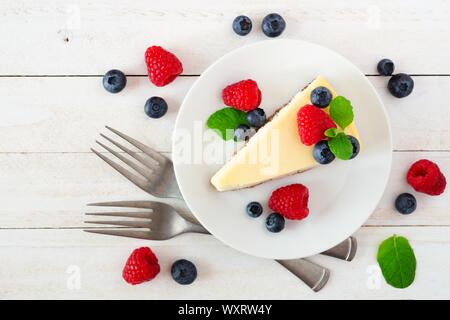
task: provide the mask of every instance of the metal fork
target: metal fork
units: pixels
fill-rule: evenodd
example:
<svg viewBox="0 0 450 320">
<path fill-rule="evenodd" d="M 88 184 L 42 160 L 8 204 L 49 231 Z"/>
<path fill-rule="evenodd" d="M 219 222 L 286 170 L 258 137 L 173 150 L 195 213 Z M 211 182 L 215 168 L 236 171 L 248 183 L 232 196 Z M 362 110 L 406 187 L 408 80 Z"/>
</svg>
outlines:
<svg viewBox="0 0 450 320">
<path fill-rule="evenodd" d="M 88 204 L 88 206 L 116 207 L 129 208 L 137 208 L 148 209 L 144 211 L 86 213 L 87 216 L 100 216 L 130 218 L 138 218 L 134 220 L 85 221 L 86 223 L 95 224 L 111 225 L 124 227 L 139 228 L 146 228 L 146 230 L 134 230 L 92 229 L 85 229 L 86 232 L 143 239 L 154 240 L 166 240 L 174 237 L 180 234 L 192 232 L 197 233 L 210 234 L 202 225 L 192 223 L 181 216 L 173 207 L 166 203 L 151 201 L 118 201 L 116 202 L 105 202 Z"/>
<path fill-rule="evenodd" d="M 146 230 L 134 230 L 124 229 L 120 230 L 106 229 L 85 229 L 84 232 L 107 235 L 127 237 L 152 240 L 166 240 L 180 234 L 190 232 L 208 234 L 210 233 L 201 225 L 192 223 L 183 218 L 173 207 L 165 203 L 149 201 L 118 201 L 87 204 L 90 206 L 119 207 L 126 208 L 144 208 L 149 210 L 138 212 L 113 212 L 85 213 L 89 216 L 101 216 L 131 218 L 135 218 L 138 220 L 130 220 L 88 221 L 85 223 L 113 225 L 123 227 L 140 228 L 146 228 Z M 328 281 L 331 272 L 326 268 L 305 259 L 295 259 L 291 260 L 275 260 L 300 279 L 314 291 L 316 292 L 322 289 Z"/>
<path fill-rule="evenodd" d="M 136 218 L 133 220 L 105 220 L 85 221 L 85 223 L 94 224 L 111 225 L 123 227 L 138 228 L 146 228 L 146 230 L 139 230 L 139 231 L 123 229 L 85 229 L 86 232 L 151 240 L 166 240 L 184 233 L 195 233 L 210 234 L 205 228 L 198 223 L 193 223 L 189 221 L 172 206 L 166 203 L 151 201 L 113 201 L 87 204 L 88 206 L 101 207 L 106 207 L 148 209 L 144 211 L 106 212 L 86 213 L 87 216 L 93 216 L 129 218 Z M 347 261 L 351 261 L 355 257 L 357 245 L 356 241 L 353 237 L 349 237 L 338 245 L 321 253 L 323 254 Z"/>
<path fill-rule="evenodd" d="M 85 232 L 107 235 L 127 237 L 152 240 L 164 240 L 169 239 L 179 234 L 190 232 L 209 234 L 207 230 L 199 224 L 192 223 L 183 218 L 173 207 L 165 203 L 149 201 L 118 201 L 114 202 L 105 202 L 88 204 L 88 206 L 93 206 L 148 209 L 148 211 L 132 212 L 113 212 L 85 213 L 89 216 L 99 216 L 133 218 L 139 219 L 137 220 L 86 221 L 86 223 L 111 225 L 136 228 L 146 228 L 146 230 L 132 230 L 124 229 L 120 230 L 106 229 L 84 229 Z M 291 260 L 276 260 L 281 265 L 295 275 L 316 292 L 322 289 L 328 281 L 330 275 L 330 271 L 324 267 L 305 259 L 293 259 Z M 352 237 L 350 237 L 340 244 L 322 253 L 331 256 L 348 261 L 352 260 L 356 251 L 356 243 Z"/>
<path fill-rule="evenodd" d="M 109 126 L 104 126 L 109 130 L 129 143 L 141 151 L 143 153 L 132 151 L 127 147 L 111 138 L 103 134 L 99 135 L 117 147 L 136 160 L 135 162 L 122 154 L 112 149 L 96 139 L 96 143 L 130 167 L 137 173 L 134 173 L 91 147 L 91 151 L 111 166 L 134 184 L 143 190 L 154 196 L 164 198 L 176 198 L 183 199 L 176 180 L 172 161 L 168 158 L 149 147 Z"/>
</svg>

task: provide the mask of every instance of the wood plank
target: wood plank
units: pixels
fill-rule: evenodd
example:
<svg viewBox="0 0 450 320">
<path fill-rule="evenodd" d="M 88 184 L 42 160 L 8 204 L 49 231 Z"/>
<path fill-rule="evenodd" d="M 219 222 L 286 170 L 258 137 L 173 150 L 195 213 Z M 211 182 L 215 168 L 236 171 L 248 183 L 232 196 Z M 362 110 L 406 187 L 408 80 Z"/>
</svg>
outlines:
<svg viewBox="0 0 450 320">
<path fill-rule="evenodd" d="M 396 152 L 393 158 L 391 173 L 385 192 L 378 205 L 377 209 L 366 223 L 368 225 L 445 225 L 450 226 L 450 217 L 448 209 L 450 202 L 450 193 L 448 189 L 441 196 L 431 196 L 421 193 L 416 192 L 406 183 L 406 174 L 411 164 L 420 159 L 428 159 L 437 163 L 445 176 L 450 180 L 450 152 Z M 403 215 L 397 212 L 394 206 L 395 199 L 400 193 L 408 192 L 414 194 L 417 200 L 417 207 L 416 211 L 409 215 Z"/>
<path fill-rule="evenodd" d="M 83 215 L 88 209 L 85 205 L 92 202 L 120 200 L 140 200 L 151 199 L 151 197 L 133 185 L 98 158 L 94 154 L 86 153 L 72 154 L 37 153 L 33 154 L 0 154 L 0 228 L 68 228 L 83 227 Z M 416 193 L 405 183 L 405 172 L 412 162 L 422 158 L 427 158 L 438 163 L 446 176 L 450 178 L 450 152 L 399 152 L 394 154 L 393 165 L 390 179 L 383 197 L 376 211 L 368 221 L 366 225 L 445 225 L 450 226 L 450 217 L 448 210 L 450 199 L 449 191 L 438 197 L 432 197 Z M 412 192 L 417 196 L 418 208 L 413 214 L 406 216 L 401 215 L 395 211 L 393 204 L 395 197 L 402 192 Z"/>
<path fill-rule="evenodd" d="M 413 91 L 410 96 L 400 99 L 393 97 L 387 89 L 388 78 L 382 77 L 371 77 L 369 78 L 379 94 L 384 104 L 389 117 L 392 131 L 394 149 L 399 150 L 450 150 L 450 131 L 447 126 L 450 121 L 450 113 L 442 102 L 437 96 L 444 97 L 445 102 L 450 96 L 450 77 L 414 77 L 415 86 Z"/>
<path fill-rule="evenodd" d="M 129 77 L 126 90 L 118 94 L 111 94 L 104 90 L 101 78 L 0 78 L 0 95 L 3 101 L 0 106 L 0 111 L 2 115 L 0 122 L 0 152 L 89 152 L 105 125 L 109 125 L 126 133 L 160 151 L 171 151 L 171 137 L 177 112 L 184 97 L 194 80 L 190 78 L 181 78 L 170 87 L 158 88 L 151 86 L 148 80 L 144 77 Z M 145 101 L 152 96 L 162 96 L 167 101 L 169 108 L 168 112 L 162 119 L 151 119 L 144 112 Z"/>
<path fill-rule="evenodd" d="M 51 78 L 0 78 L 0 95 L 2 102 L 0 106 L 0 152 L 88 152 L 104 125 L 108 124 L 121 130 L 157 149 L 166 152 L 171 151 L 171 132 L 173 131 L 175 118 L 184 97 L 196 78 L 192 77 L 184 77 L 177 80 L 173 85 L 163 88 L 154 88 L 145 77 L 129 77 L 129 84 L 124 92 L 114 95 L 108 93 L 103 89 L 100 78 L 81 78 L 77 77 Z M 411 96 L 404 99 L 398 99 L 391 96 L 386 88 L 387 78 L 369 77 L 384 102 L 391 121 L 393 134 L 394 148 L 398 150 L 450 150 L 450 132 L 448 128 L 450 114 L 441 101 L 450 101 L 450 77 L 415 77 L 415 89 Z M 167 115 L 158 120 L 148 118 L 142 110 L 147 98 L 154 95 L 164 96 L 169 105 L 169 111 Z"/>
<path fill-rule="evenodd" d="M 2 260 L 0 267 L 0 299 L 43 299 L 250 299 L 413 299 L 450 299 L 450 275 L 447 271 L 450 260 L 449 256 L 441 253 L 450 251 L 450 227 L 406 227 L 401 228 L 364 228 L 357 232 L 358 251 L 354 261 L 346 262 L 323 256 L 312 257 L 312 260 L 330 268 L 332 273 L 329 283 L 320 293 L 314 293 L 295 277 L 273 261 L 249 256 L 238 252 L 222 244 L 213 237 L 205 235 L 186 235 L 167 241 L 155 242 L 87 234 L 77 230 L 0 230 L 0 253 Z M 417 257 L 417 272 L 415 282 L 407 289 L 399 290 L 388 286 L 379 273 L 375 259 L 377 247 L 380 242 L 395 233 L 408 237 Z M 154 281 L 137 286 L 128 285 L 121 279 L 121 271 L 126 258 L 133 249 L 140 246 L 151 246 L 157 255 L 161 266 L 161 272 Z M 175 283 L 170 276 L 170 264 L 181 257 L 194 261 L 198 269 L 198 278 L 191 286 L 183 287 Z M 80 280 L 78 288 L 77 274 Z"/>
<path fill-rule="evenodd" d="M 399 71 L 414 73 L 450 73 L 450 62 L 446 55 L 450 50 L 450 42 L 445 36 L 450 32 L 450 9 L 446 0 L 409 0 L 407 7 L 403 0 L 365 1 L 351 0 L 341 3 L 324 0 L 311 1 L 301 0 L 287 0 L 273 4 L 256 1 L 203 1 L 187 2 L 182 0 L 170 1 L 150 1 L 114 2 L 103 0 L 93 3 L 88 0 L 44 0 L 36 2 L 8 0 L 0 3 L 0 69 L 2 75 L 45 74 L 102 74 L 113 67 L 122 69 L 128 74 L 145 74 L 146 70 L 143 58 L 146 47 L 153 44 L 160 44 L 175 52 L 183 62 L 186 74 L 200 74 L 207 66 L 227 52 L 243 45 L 267 39 L 260 30 L 261 19 L 267 14 L 274 11 L 281 13 L 287 21 L 287 28 L 282 37 L 311 41 L 328 47 L 342 54 L 352 61 L 365 73 L 375 73 L 376 62 L 385 55 L 395 60 Z M 248 37 L 240 37 L 234 34 L 231 28 L 232 19 L 239 14 L 248 14 L 254 21 L 254 30 Z"/>
</svg>

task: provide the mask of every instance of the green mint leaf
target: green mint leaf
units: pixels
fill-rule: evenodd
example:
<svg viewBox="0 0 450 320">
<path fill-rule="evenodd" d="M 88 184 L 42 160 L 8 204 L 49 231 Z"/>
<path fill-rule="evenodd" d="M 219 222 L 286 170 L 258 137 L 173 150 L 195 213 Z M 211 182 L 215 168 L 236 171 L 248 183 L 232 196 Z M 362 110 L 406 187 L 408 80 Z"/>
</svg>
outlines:
<svg viewBox="0 0 450 320">
<path fill-rule="evenodd" d="M 352 123 L 354 118 L 353 109 L 350 101 L 345 98 L 346 97 L 341 96 L 337 96 L 331 101 L 330 106 L 329 113 L 331 117 L 337 125 L 343 129 L 345 129 L 348 125 Z"/>
<path fill-rule="evenodd" d="M 338 158 L 342 160 L 349 160 L 353 153 L 353 147 L 350 141 L 346 135 L 342 132 L 336 134 L 336 136 L 331 138 L 328 140 L 328 144 L 332 153 Z"/>
<path fill-rule="evenodd" d="M 331 138 L 335 137 L 337 134 L 337 129 L 335 128 L 330 128 L 328 129 L 324 132 L 324 134 L 325 136 Z"/>
<path fill-rule="evenodd" d="M 248 124 L 245 112 L 233 108 L 227 107 L 217 111 L 210 115 L 207 121 L 207 127 L 217 132 L 223 140 L 229 140 L 233 138 L 233 130 L 239 125 L 244 124 L 248 125 Z"/>
<path fill-rule="evenodd" d="M 382 242 L 378 248 L 377 259 L 379 265 L 382 271 L 382 273 L 387 283 L 396 288 L 405 288 L 412 284 L 415 278 L 416 260 L 414 252 L 407 239 L 401 236 L 393 235 Z"/>
</svg>

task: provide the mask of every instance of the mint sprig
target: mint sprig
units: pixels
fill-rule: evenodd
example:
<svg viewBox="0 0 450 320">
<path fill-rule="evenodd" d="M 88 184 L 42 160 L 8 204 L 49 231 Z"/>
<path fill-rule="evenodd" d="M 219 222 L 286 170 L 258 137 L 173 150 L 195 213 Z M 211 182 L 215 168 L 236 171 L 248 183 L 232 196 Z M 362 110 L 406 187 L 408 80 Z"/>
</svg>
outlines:
<svg viewBox="0 0 450 320">
<path fill-rule="evenodd" d="M 330 128 L 325 131 L 324 134 L 328 139 L 328 144 L 331 151 L 337 158 L 344 160 L 350 159 L 353 153 L 353 147 L 350 141 L 345 133 L 343 132 L 346 127 L 352 123 L 354 118 L 353 109 L 350 101 L 342 96 L 336 96 L 331 102 L 329 108 L 329 112 L 330 116 L 333 120 L 341 129 L 334 128 Z"/>
<path fill-rule="evenodd" d="M 324 132 L 324 134 L 325 136 L 331 138 L 335 137 L 336 136 L 338 132 L 336 128 L 330 128 L 328 129 Z"/>
<path fill-rule="evenodd" d="M 349 100 L 342 96 L 337 96 L 332 100 L 330 104 L 329 111 L 330 116 L 338 126 L 342 129 L 344 129 L 353 122 L 354 117 L 353 110 L 351 103 Z"/>
<path fill-rule="evenodd" d="M 333 154 L 338 158 L 342 160 L 349 160 L 353 153 L 353 147 L 349 139 L 345 133 L 341 132 L 339 132 L 333 137 L 329 138 L 328 143 L 330 149 Z"/>
<path fill-rule="evenodd" d="M 401 236 L 393 235 L 382 242 L 378 248 L 377 261 L 381 269 L 383 275 L 387 283 L 396 288 L 406 288 L 414 282 L 416 267 L 416 260 L 414 252 L 407 239 Z"/>
<path fill-rule="evenodd" d="M 248 124 L 245 112 L 229 107 L 226 107 L 211 114 L 207 121 L 207 127 L 216 131 L 223 140 L 229 140 L 233 138 L 233 130 L 239 125 Z"/>
</svg>

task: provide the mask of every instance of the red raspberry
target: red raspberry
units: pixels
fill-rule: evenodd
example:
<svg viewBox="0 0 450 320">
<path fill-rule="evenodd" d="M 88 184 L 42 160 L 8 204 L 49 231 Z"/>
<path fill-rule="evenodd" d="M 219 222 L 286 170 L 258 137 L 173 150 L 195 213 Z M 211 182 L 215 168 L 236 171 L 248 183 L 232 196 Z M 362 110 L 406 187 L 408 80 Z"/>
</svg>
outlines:
<svg viewBox="0 0 450 320">
<path fill-rule="evenodd" d="M 182 73 L 183 69 L 182 64 L 180 61 L 175 55 L 159 46 L 152 46 L 146 49 L 145 55 L 145 59 L 147 66 L 149 78 L 152 83 L 159 87 L 164 86 L 168 84 L 173 81 L 176 77 Z"/>
<path fill-rule="evenodd" d="M 225 105 L 230 106 L 236 109 L 247 112 L 256 109 L 260 105 L 261 101 L 261 92 L 258 87 L 257 83 L 254 80 L 248 79 L 230 85 L 223 89 L 222 95 Z"/>
<path fill-rule="evenodd" d="M 150 248 L 146 247 L 141 247 L 133 251 L 129 257 L 124 267 L 122 274 L 123 279 L 128 283 L 134 285 L 139 284 L 146 281 L 152 280 L 160 271 L 160 267 L 157 258 Z"/>
<path fill-rule="evenodd" d="M 434 162 L 424 159 L 415 162 L 410 168 L 407 173 L 407 180 L 408 184 L 412 186 L 416 191 L 428 194 L 433 196 L 442 194 L 444 192 L 446 185 L 446 179 L 440 170 L 438 166 Z"/>
<path fill-rule="evenodd" d="M 308 146 L 313 145 L 322 140 L 326 138 L 324 134 L 325 131 L 330 128 L 336 128 L 337 126 L 328 114 L 322 110 L 312 105 L 306 105 L 300 109 L 297 114 L 297 120 L 298 130 L 300 137 L 302 143 Z"/>
<path fill-rule="evenodd" d="M 273 191 L 268 204 L 270 209 L 274 211 L 279 213 L 288 219 L 299 220 L 303 219 L 307 217 L 309 213 L 308 205 L 309 193 L 308 188 L 301 184 L 292 184 L 276 189 L 278 190 Z"/>
</svg>

